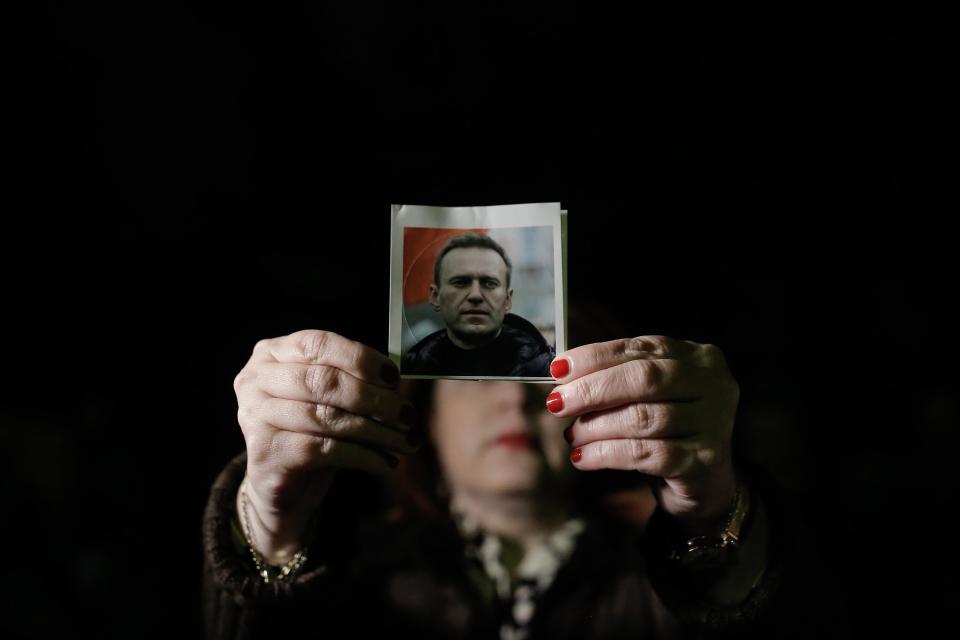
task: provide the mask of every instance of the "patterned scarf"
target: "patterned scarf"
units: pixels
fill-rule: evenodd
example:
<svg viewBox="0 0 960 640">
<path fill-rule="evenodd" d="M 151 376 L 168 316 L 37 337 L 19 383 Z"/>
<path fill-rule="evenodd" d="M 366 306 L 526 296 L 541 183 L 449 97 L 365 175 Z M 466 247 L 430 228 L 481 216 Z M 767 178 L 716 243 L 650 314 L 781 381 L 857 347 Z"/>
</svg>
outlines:
<svg viewBox="0 0 960 640">
<path fill-rule="evenodd" d="M 452 505 L 452 512 L 466 543 L 465 552 L 470 559 L 480 565 L 494 587 L 500 610 L 500 640 L 526 640 L 538 600 L 551 584 L 557 572 L 573 552 L 577 537 L 584 530 L 585 522 L 579 518 L 571 518 L 559 527 L 539 544 L 526 552 L 516 569 L 512 586 L 509 573 L 502 561 L 502 541 L 496 534 L 482 530 L 472 517 Z"/>
</svg>

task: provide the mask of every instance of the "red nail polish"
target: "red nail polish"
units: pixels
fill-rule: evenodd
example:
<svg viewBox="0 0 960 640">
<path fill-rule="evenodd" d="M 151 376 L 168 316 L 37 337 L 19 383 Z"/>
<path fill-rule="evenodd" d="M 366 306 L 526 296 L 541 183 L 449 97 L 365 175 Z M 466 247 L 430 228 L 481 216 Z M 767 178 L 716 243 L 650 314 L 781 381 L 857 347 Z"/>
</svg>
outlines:
<svg viewBox="0 0 960 640">
<path fill-rule="evenodd" d="M 548 410 L 554 413 L 561 411 L 563 408 L 563 400 L 561 394 L 557 390 L 548 395 L 546 402 L 546 406 Z"/>
<path fill-rule="evenodd" d="M 570 369 L 568 360 L 565 357 L 552 361 L 550 368 L 552 377 L 559 379 L 567 375 Z"/>
<path fill-rule="evenodd" d="M 579 447 L 573 450 L 570 457 L 571 461 L 575 463 L 580 461 L 582 456 L 582 449 Z"/>
<path fill-rule="evenodd" d="M 572 425 L 571 425 L 564 430 L 563 434 L 565 439 L 568 443 L 572 443 L 573 441 L 572 430 Z"/>
</svg>

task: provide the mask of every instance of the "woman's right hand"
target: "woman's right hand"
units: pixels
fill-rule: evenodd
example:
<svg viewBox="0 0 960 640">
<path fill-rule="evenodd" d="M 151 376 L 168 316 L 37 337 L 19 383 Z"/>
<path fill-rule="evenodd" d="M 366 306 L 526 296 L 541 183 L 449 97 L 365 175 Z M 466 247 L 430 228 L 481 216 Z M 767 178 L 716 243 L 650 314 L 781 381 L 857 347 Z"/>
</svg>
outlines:
<svg viewBox="0 0 960 640">
<path fill-rule="evenodd" d="M 261 340 L 233 383 L 238 401 L 238 420 L 246 442 L 248 490 L 247 520 L 259 550 L 272 564 L 283 564 L 303 545 L 302 534 L 326 494 L 337 468 L 357 469 L 375 473 L 386 473 L 396 466 L 398 454 L 410 454 L 418 448 L 422 435 L 413 431 L 416 413 L 412 404 L 401 399 L 396 390 L 400 378 L 397 368 L 386 356 L 362 344 L 328 331 L 304 330 L 283 337 Z"/>
</svg>

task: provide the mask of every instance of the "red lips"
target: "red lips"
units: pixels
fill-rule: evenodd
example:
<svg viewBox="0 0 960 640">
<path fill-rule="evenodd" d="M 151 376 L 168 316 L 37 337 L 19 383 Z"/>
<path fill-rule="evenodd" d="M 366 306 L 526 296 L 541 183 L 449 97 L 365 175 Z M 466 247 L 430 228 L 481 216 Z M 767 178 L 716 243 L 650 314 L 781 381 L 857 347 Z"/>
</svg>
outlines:
<svg viewBox="0 0 960 640">
<path fill-rule="evenodd" d="M 539 439 L 535 436 L 523 433 L 510 433 L 499 436 L 494 443 L 511 448 L 526 449 L 535 449 L 539 447 Z"/>
</svg>

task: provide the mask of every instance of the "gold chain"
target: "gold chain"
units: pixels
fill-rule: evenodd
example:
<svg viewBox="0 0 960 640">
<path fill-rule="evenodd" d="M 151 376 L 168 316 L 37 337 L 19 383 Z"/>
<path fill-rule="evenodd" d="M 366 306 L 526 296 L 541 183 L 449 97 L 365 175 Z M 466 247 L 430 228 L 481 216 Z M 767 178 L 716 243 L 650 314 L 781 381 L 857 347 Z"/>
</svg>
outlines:
<svg viewBox="0 0 960 640">
<path fill-rule="evenodd" d="M 248 478 L 245 476 L 240 488 L 241 514 L 241 522 L 245 539 L 258 573 L 266 584 L 273 581 L 280 582 L 292 578 L 308 559 L 304 550 L 297 551 L 291 559 L 282 566 L 270 565 L 257 549 L 253 530 L 248 523 L 247 506 L 248 498 L 246 489 L 248 484 Z"/>
</svg>

